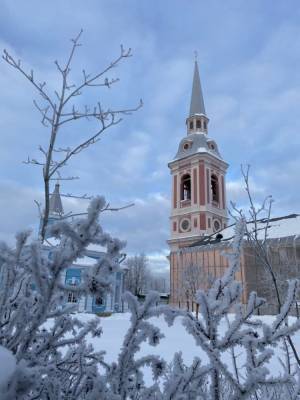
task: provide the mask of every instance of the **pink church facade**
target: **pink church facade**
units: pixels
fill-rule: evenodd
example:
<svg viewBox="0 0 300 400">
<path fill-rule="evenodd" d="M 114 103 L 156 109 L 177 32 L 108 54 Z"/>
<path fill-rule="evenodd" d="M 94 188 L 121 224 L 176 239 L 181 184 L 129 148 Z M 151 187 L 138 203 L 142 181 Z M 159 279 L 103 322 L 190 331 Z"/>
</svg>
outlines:
<svg viewBox="0 0 300 400">
<path fill-rule="evenodd" d="M 186 120 L 186 134 L 179 143 L 178 150 L 173 160 L 168 164 L 172 179 L 172 199 L 170 220 L 171 234 L 168 242 L 170 251 L 171 289 L 171 301 L 177 297 L 174 282 L 180 280 L 178 269 L 179 261 L 175 255 L 181 250 L 203 237 L 208 236 L 226 227 L 228 221 L 226 207 L 226 190 L 225 186 L 228 164 L 222 159 L 216 142 L 208 136 L 208 126 L 209 120 L 206 114 L 197 62 L 195 61 L 190 110 L 189 115 Z"/>
<path fill-rule="evenodd" d="M 170 275 L 170 302 L 174 305 L 195 309 L 195 293 L 198 288 L 206 289 L 213 280 L 223 275 L 228 265 L 228 261 L 223 252 L 231 251 L 231 238 L 234 232 L 229 228 L 225 229 L 228 223 L 226 196 L 226 175 L 228 164 L 223 159 L 219 151 L 216 141 L 208 136 L 208 126 L 209 120 L 206 114 L 198 68 L 196 60 L 194 70 L 192 92 L 189 115 L 186 120 L 186 132 L 179 144 L 177 153 L 168 165 L 170 171 L 172 182 L 169 249 Z M 298 277 L 300 272 L 300 243 L 299 228 L 293 233 L 290 228 L 282 230 L 286 232 L 291 231 L 289 236 L 274 235 L 279 218 L 275 218 L 268 228 L 271 228 L 267 246 L 268 256 L 275 271 L 284 275 L 286 279 Z M 245 242 L 241 256 L 241 266 L 235 278 L 243 284 L 243 303 L 248 297 L 250 292 L 254 290 L 261 296 L 267 299 L 268 305 L 260 312 L 265 313 L 274 313 L 277 309 L 274 292 L 269 282 L 269 278 L 265 276 L 262 260 L 257 257 L 254 246 Z M 282 217 L 280 224 L 285 222 L 290 223 L 292 217 L 299 223 L 300 216 L 296 215 Z"/>
</svg>

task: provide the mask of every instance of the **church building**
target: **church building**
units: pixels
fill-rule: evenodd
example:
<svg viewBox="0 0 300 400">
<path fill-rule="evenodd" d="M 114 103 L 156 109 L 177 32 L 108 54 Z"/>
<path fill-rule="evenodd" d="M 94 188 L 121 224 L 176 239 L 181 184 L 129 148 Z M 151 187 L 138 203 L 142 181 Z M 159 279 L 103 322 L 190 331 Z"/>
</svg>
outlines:
<svg viewBox="0 0 300 400">
<path fill-rule="evenodd" d="M 206 113 L 200 79 L 197 61 L 195 61 L 190 108 L 189 114 L 186 120 L 186 133 L 180 142 L 175 157 L 168 165 L 171 175 L 172 182 L 169 248 L 170 274 L 170 303 L 177 306 L 193 309 L 195 305 L 195 295 L 197 290 L 207 288 L 213 280 L 223 275 L 228 265 L 228 259 L 222 254 L 231 250 L 231 240 L 233 236 L 232 227 L 227 227 L 228 221 L 226 198 L 226 173 L 228 166 L 227 162 L 223 160 L 216 141 L 208 136 L 208 129 L 209 119 Z M 296 214 L 270 220 L 267 245 L 270 259 L 274 269 L 278 273 L 284 274 L 285 279 L 298 277 L 300 272 L 300 238 L 299 234 L 300 216 Z M 235 278 L 243 284 L 243 302 L 245 303 L 251 291 L 255 291 L 261 296 L 267 298 L 268 302 L 267 309 L 260 310 L 265 313 L 272 313 L 276 311 L 273 292 L 261 260 L 257 256 L 254 246 L 245 240 L 241 257 L 241 266 Z M 262 225 L 261 230 L 266 229 Z"/>
<path fill-rule="evenodd" d="M 176 302 L 179 295 L 181 274 L 184 267 L 180 261 L 182 250 L 188 247 L 201 238 L 225 228 L 227 224 L 226 191 L 225 181 L 228 164 L 223 160 L 215 140 L 208 136 L 208 129 L 209 119 L 206 114 L 198 67 L 197 60 L 195 62 L 189 115 L 186 120 L 186 133 L 179 144 L 178 150 L 173 160 L 168 164 L 172 178 L 172 199 L 170 220 L 171 224 L 171 237 L 168 241 L 170 249 L 171 297 L 171 302 Z"/>
<path fill-rule="evenodd" d="M 208 126 L 209 120 L 206 114 L 200 80 L 197 62 L 195 62 L 190 111 L 186 123 L 186 136 L 180 141 L 177 153 L 174 158 L 168 165 L 170 169 L 173 181 L 171 219 L 171 238 L 169 242 L 171 250 L 180 248 L 192 243 L 201 236 L 210 234 L 226 227 L 227 221 L 225 181 L 226 172 L 228 165 L 222 158 L 216 142 L 208 136 Z"/>
</svg>

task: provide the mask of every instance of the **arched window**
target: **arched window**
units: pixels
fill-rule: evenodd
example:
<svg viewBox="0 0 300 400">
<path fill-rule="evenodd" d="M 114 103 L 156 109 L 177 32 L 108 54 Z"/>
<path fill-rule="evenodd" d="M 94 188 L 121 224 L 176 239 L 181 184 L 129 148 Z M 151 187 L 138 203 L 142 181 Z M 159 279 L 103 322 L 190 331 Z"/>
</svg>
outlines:
<svg viewBox="0 0 300 400">
<path fill-rule="evenodd" d="M 181 180 L 181 200 L 190 200 L 191 198 L 191 178 L 189 174 L 184 174 Z"/>
<path fill-rule="evenodd" d="M 189 126 L 192 131 L 193 128 L 193 121 L 190 121 Z"/>
<path fill-rule="evenodd" d="M 196 127 L 197 129 L 201 129 L 201 120 L 197 120 L 196 123 Z"/>
<path fill-rule="evenodd" d="M 218 177 L 214 174 L 212 174 L 211 177 L 211 182 L 212 200 L 214 202 L 219 203 L 219 188 Z"/>
</svg>

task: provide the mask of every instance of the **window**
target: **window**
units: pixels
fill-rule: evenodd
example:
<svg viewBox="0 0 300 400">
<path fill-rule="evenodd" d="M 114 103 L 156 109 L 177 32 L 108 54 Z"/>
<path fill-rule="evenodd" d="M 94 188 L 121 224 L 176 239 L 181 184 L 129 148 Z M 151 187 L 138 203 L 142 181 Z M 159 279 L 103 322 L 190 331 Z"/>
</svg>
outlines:
<svg viewBox="0 0 300 400">
<path fill-rule="evenodd" d="M 193 127 L 193 121 L 190 121 L 189 126 L 189 127 L 192 131 Z"/>
<path fill-rule="evenodd" d="M 197 129 L 201 129 L 201 120 L 197 120 L 196 123 L 196 127 Z"/>
<path fill-rule="evenodd" d="M 95 298 L 95 305 L 100 306 L 104 305 L 104 301 L 102 297 L 99 296 Z"/>
<path fill-rule="evenodd" d="M 204 121 L 204 130 L 208 129 L 207 128 L 207 123 L 208 122 Z"/>
<path fill-rule="evenodd" d="M 77 303 L 77 298 L 74 292 L 68 292 L 68 296 L 67 301 L 69 303 Z"/>
<path fill-rule="evenodd" d="M 189 174 L 184 174 L 181 181 L 181 200 L 190 200 L 191 198 L 191 178 Z"/>
<path fill-rule="evenodd" d="M 185 142 L 187 143 L 184 143 L 183 148 L 184 150 L 188 150 L 190 146 L 189 143 Z"/>
<path fill-rule="evenodd" d="M 212 200 L 214 202 L 219 203 L 219 190 L 218 177 L 216 175 L 212 174 L 211 178 L 211 182 Z"/>
<path fill-rule="evenodd" d="M 66 274 L 65 281 L 66 285 L 75 287 L 79 285 L 81 281 L 81 270 L 76 268 L 69 268 L 66 270 Z M 79 299 L 78 294 L 78 293 L 70 291 L 69 291 L 67 295 L 67 302 L 70 303 L 77 303 Z"/>
</svg>

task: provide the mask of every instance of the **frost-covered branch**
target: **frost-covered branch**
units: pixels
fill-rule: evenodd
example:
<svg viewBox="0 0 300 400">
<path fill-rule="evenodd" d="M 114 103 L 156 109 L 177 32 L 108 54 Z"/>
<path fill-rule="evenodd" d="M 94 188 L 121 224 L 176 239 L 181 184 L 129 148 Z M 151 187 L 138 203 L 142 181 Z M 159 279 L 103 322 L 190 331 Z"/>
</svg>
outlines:
<svg viewBox="0 0 300 400">
<path fill-rule="evenodd" d="M 153 379 L 156 380 L 162 375 L 165 369 L 165 361 L 159 357 L 151 355 L 143 357 L 136 358 L 136 355 L 140 349 L 141 344 L 147 341 L 152 346 L 157 346 L 164 336 L 157 327 L 148 321 L 150 318 L 164 314 L 167 322 L 172 323 L 177 313 L 167 307 L 157 307 L 159 297 L 157 293 L 151 292 L 147 295 L 144 304 L 139 305 L 138 301 L 131 293 L 127 292 L 123 297 L 128 303 L 131 315 L 131 325 L 124 339 L 117 363 L 113 363 L 110 373 L 108 376 L 114 394 L 119 395 L 122 400 L 129 398 L 136 398 L 137 392 L 140 398 L 144 398 L 145 393 L 149 394 L 148 390 L 144 387 L 143 374 L 141 370 L 144 366 L 148 366 L 152 369 Z"/>
<path fill-rule="evenodd" d="M 263 305 L 265 301 L 257 296 L 256 293 L 251 293 L 247 304 L 243 306 L 241 301 L 242 287 L 240 282 L 235 281 L 235 275 L 239 269 L 241 252 L 245 230 L 245 219 L 237 220 L 235 238 L 232 244 L 232 253 L 223 255 L 229 258 L 229 266 L 223 277 L 216 279 L 211 288 L 206 291 L 199 290 L 196 297 L 200 307 L 200 317 L 198 321 L 193 314 L 188 313 L 183 322 L 188 332 L 193 336 L 197 343 L 209 358 L 209 364 L 201 367 L 211 367 L 202 378 L 206 381 L 210 391 L 201 397 L 212 400 L 227 399 L 250 399 L 253 395 L 261 399 L 258 395 L 262 389 L 265 393 L 266 388 L 282 385 L 285 389 L 290 385 L 296 385 L 296 379 L 285 371 L 282 376 L 274 377 L 269 377 L 268 363 L 274 355 L 274 351 L 270 347 L 278 346 L 283 338 L 287 338 L 299 329 L 300 325 L 298 320 L 288 326 L 285 322 L 291 308 L 296 300 L 298 288 L 298 281 L 290 282 L 289 292 L 284 306 L 271 327 L 259 320 L 252 319 L 257 309 Z M 242 364 L 235 355 L 237 351 L 246 355 L 246 364 Z M 224 361 L 224 355 L 229 352 L 234 357 L 231 365 Z M 220 330 L 220 325 L 226 321 L 227 328 Z M 226 386 L 227 393 L 223 392 Z"/>
<path fill-rule="evenodd" d="M 41 98 L 42 104 L 34 100 L 34 104 L 41 116 L 41 122 L 49 131 L 49 142 L 47 148 L 38 147 L 42 154 L 43 160 L 28 157 L 26 164 L 41 166 L 43 170 L 44 192 L 44 210 L 40 235 L 43 242 L 46 234 L 46 227 L 48 222 L 50 201 L 50 183 L 71 158 L 99 141 L 101 135 L 109 128 L 120 123 L 123 116 L 128 115 L 138 110 L 142 105 L 142 101 L 135 107 L 115 109 L 107 108 L 103 107 L 99 101 L 93 106 L 84 106 L 84 110 L 79 110 L 75 105 L 74 100 L 77 96 L 81 96 L 87 89 L 103 87 L 109 88 L 119 80 L 106 77 L 106 74 L 111 72 L 121 61 L 131 56 L 131 49 L 126 50 L 121 46 L 119 55 L 110 63 L 100 71 L 93 73 L 87 73 L 84 69 L 83 74 L 83 80 L 78 83 L 70 82 L 70 73 L 77 48 L 81 46 L 79 41 L 82 34 L 82 29 L 77 36 L 71 40 L 72 44 L 69 54 L 64 65 L 61 65 L 57 60 L 55 63 L 61 80 L 60 89 L 55 90 L 53 95 L 49 92 L 46 82 L 40 82 L 37 80 L 33 70 L 28 72 L 20 60 L 16 59 L 4 49 L 3 56 L 4 61 L 15 69 L 29 81 L 37 91 Z M 62 148 L 57 146 L 58 136 L 63 133 L 62 128 L 66 125 L 82 119 L 89 121 L 94 121 L 96 125 L 93 133 L 84 134 L 77 144 L 71 144 Z"/>
<path fill-rule="evenodd" d="M 61 277 L 67 267 L 83 256 L 88 245 L 97 244 L 107 249 L 104 256 L 84 274 L 82 282 L 76 289 L 82 294 L 101 296 L 109 291 L 114 274 L 119 268 L 120 251 L 125 244 L 104 232 L 98 222 L 99 215 L 106 204 L 104 198 L 98 197 L 91 201 L 86 218 L 76 220 L 73 224 L 59 223 L 52 228 L 52 234 L 56 235 L 58 243 L 49 250 L 51 254 L 50 258 L 39 241 L 29 242 L 29 232 L 17 235 L 15 249 L 11 249 L 1 242 L 0 249 L 0 279 L 1 283 L 0 298 L 0 344 L 14 355 L 19 376 L 14 375 L 10 382 L 12 394 L 17 392 L 24 379 L 24 392 L 27 397 L 10 397 L 23 399 L 46 399 L 54 400 L 69 399 L 70 393 L 72 399 L 87 399 L 87 381 L 100 379 L 97 365 L 103 363 L 103 353 L 95 353 L 86 340 L 87 335 L 100 336 L 99 321 L 94 320 L 84 324 L 69 314 L 73 308 L 62 306 L 67 292 L 75 288 L 62 283 Z"/>
</svg>

